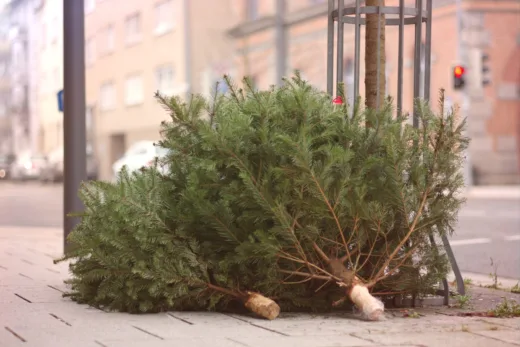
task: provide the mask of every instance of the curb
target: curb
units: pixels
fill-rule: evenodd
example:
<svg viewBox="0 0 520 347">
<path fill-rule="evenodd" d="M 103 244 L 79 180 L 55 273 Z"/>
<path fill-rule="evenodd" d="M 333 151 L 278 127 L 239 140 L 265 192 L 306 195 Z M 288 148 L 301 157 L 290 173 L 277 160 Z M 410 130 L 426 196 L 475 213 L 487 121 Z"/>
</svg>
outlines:
<svg viewBox="0 0 520 347">
<path fill-rule="evenodd" d="M 467 198 L 486 199 L 505 199 L 520 200 L 520 186 L 516 185 L 509 186 L 474 186 L 467 189 L 462 195 Z"/>
<path fill-rule="evenodd" d="M 487 275 L 475 273 L 467 272 L 463 272 L 462 275 L 463 279 L 469 279 L 472 281 L 472 285 L 482 286 L 486 286 L 493 285 L 493 281 L 491 277 Z M 497 281 L 499 285 L 499 289 L 510 291 L 510 289 L 520 283 L 520 279 L 509 278 L 505 277 L 498 277 Z M 451 282 L 455 280 L 455 276 L 453 272 L 450 272 L 446 278 Z"/>
</svg>

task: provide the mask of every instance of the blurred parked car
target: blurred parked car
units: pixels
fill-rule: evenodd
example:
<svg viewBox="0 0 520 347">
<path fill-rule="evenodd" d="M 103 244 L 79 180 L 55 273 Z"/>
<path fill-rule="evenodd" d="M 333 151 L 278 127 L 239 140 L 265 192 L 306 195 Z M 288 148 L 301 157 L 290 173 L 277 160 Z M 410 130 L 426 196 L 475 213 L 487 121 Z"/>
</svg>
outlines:
<svg viewBox="0 0 520 347">
<path fill-rule="evenodd" d="M 63 181 L 64 175 L 64 147 L 59 147 L 54 150 L 48 154 L 46 163 L 41 173 L 40 180 L 43 182 L 59 182 Z M 97 164 L 94 156 L 92 150 L 92 146 L 87 146 L 86 151 L 86 160 L 87 180 L 93 180 L 97 179 Z"/>
<path fill-rule="evenodd" d="M 10 172 L 11 166 L 15 158 L 14 155 L 0 155 L 0 180 L 6 180 L 10 178 Z"/>
<path fill-rule="evenodd" d="M 139 141 L 130 146 L 123 156 L 112 165 L 114 178 L 116 178 L 124 165 L 127 167 L 128 172 L 132 172 L 141 169 L 139 168 L 150 166 L 154 164 L 155 158 L 163 158 L 168 153 L 168 149 L 155 145 L 153 141 Z M 166 170 L 165 166 L 161 165 L 158 169 L 162 171 Z"/>
<path fill-rule="evenodd" d="M 46 156 L 39 154 L 24 153 L 17 158 L 11 165 L 10 170 L 10 175 L 11 179 L 23 181 L 28 180 L 32 180 L 39 179 L 42 169 L 45 165 L 46 161 Z"/>
</svg>

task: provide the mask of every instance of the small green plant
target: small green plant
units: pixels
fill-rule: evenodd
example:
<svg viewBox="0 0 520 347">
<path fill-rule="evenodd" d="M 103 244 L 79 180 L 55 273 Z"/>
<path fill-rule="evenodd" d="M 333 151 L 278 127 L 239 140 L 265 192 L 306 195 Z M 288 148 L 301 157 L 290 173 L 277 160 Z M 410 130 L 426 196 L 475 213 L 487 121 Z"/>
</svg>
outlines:
<svg viewBox="0 0 520 347">
<path fill-rule="evenodd" d="M 458 295 L 454 298 L 457 300 L 457 306 L 460 308 L 469 308 L 470 306 L 470 304 L 471 296 L 467 295 Z"/>
<path fill-rule="evenodd" d="M 490 258 L 491 265 L 492 269 L 492 271 L 489 275 L 491 278 L 493 282 L 491 285 L 487 285 L 486 287 L 488 288 L 497 289 L 499 288 L 498 275 L 498 263 L 497 263 L 492 259 L 494 258 Z"/>
<path fill-rule="evenodd" d="M 403 311 L 403 317 L 408 318 L 420 318 L 420 314 L 417 312 L 416 311 L 407 309 Z"/>
<path fill-rule="evenodd" d="M 469 332 L 470 330 L 468 326 L 463 324 L 461 328 L 461 331 L 464 332 Z"/>
<path fill-rule="evenodd" d="M 503 298 L 505 299 L 499 304 L 494 309 L 489 312 L 491 316 L 503 318 L 520 317 L 520 304 L 514 300 L 508 300 L 507 298 Z"/>
<path fill-rule="evenodd" d="M 513 293 L 520 294 L 520 283 L 519 281 L 516 285 L 511 288 L 511 292 Z"/>
<path fill-rule="evenodd" d="M 471 285 L 473 282 L 474 281 L 470 278 L 465 278 L 464 280 L 464 284 L 467 285 Z"/>
</svg>

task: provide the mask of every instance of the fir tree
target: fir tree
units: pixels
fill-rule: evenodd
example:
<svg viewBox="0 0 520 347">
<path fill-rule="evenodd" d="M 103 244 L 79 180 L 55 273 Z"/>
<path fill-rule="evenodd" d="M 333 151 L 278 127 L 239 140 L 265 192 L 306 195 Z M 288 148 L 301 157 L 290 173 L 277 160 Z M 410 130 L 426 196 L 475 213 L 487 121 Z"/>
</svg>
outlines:
<svg viewBox="0 0 520 347">
<path fill-rule="evenodd" d="M 429 241 L 431 236 L 451 233 L 458 209 L 463 201 L 457 194 L 464 182 L 460 173 L 462 153 L 468 142 L 462 134 L 464 122 L 458 122 L 454 113 L 435 115 L 425 103 L 419 107 L 422 126 L 417 130 L 408 125 L 406 117 L 393 118 L 390 104 L 378 112 L 354 110 L 353 114 L 347 114 L 347 105 L 335 106 L 328 95 L 311 87 L 297 75 L 282 86 L 265 91 L 256 91 L 246 78 L 244 90 L 237 88 L 227 77 L 230 93 L 217 96 L 210 102 L 198 94 L 186 103 L 176 97 L 156 96 L 173 119 L 162 124 L 162 146 L 171 150 L 165 161 L 169 171 L 163 176 L 152 170 L 123 179 L 116 185 L 96 183 L 105 193 L 85 188 L 81 191 L 88 208 L 71 238 L 79 247 L 67 258 L 73 258 L 73 298 L 122 310 L 197 309 L 229 309 L 235 298 L 247 303 L 251 292 L 261 293 L 276 300 L 284 310 L 308 309 L 324 311 L 346 296 L 373 320 L 380 316 L 383 305 L 370 294 L 426 293 L 448 272 L 445 255 Z M 178 277 L 178 284 L 168 282 Z"/>
</svg>

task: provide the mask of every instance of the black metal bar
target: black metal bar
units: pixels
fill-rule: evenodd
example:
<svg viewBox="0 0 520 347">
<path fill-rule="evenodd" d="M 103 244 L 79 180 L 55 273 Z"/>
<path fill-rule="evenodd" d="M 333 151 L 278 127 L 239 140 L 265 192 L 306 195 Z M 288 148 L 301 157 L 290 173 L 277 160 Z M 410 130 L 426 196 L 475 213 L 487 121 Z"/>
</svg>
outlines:
<svg viewBox="0 0 520 347">
<path fill-rule="evenodd" d="M 431 48 L 432 26 L 432 0 L 427 0 L 427 18 L 426 27 L 425 50 L 425 67 L 424 71 L 425 75 L 424 84 L 424 94 L 423 98 L 427 101 L 429 101 L 431 96 L 430 94 L 431 84 Z"/>
<path fill-rule="evenodd" d="M 344 61 L 343 63 L 344 53 L 344 23 L 342 15 L 344 7 L 344 0 L 338 0 L 338 12 L 337 31 L 338 29 L 337 36 L 337 55 L 336 62 L 337 66 L 336 73 L 336 84 L 343 82 L 343 67 Z M 338 92 L 336 88 L 336 95 Z"/>
<path fill-rule="evenodd" d="M 82 181 L 86 179 L 86 145 L 85 96 L 84 13 L 84 0 L 63 0 L 64 68 L 64 188 L 64 251 L 68 252 L 71 247 L 67 237 L 80 219 L 67 217 L 68 213 L 81 211 L 85 208 L 78 196 L 78 190 Z"/>
<path fill-rule="evenodd" d="M 276 52 L 277 58 L 276 69 L 277 77 L 276 75 L 278 85 L 282 85 L 282 79 L 286 73 L 287 59 L 287 44 L 285 22 L 285 9 L 286 7 L 285 0 L 276 0 Z"/>
<path fill-rule="evenodd" d="M 446 253 L 448 257 L 453 271 L 456 279 L 458 293 L 461 295 L 465 295 L 465 287 L 463 279 L 459 268 L 455 257 L 448 239 L 446 235 L 442 235 L 442 240 Z"/>
<path fill-rule="evenodd" d="M 403 67 L 404 45 L 404 0 L 399 1 L 400 6 L 399 19 L 400 24 L 399 25 L 399 32 L 398 55 L 398 79 L 397 84 L 398 82 L 397 89 L 397 114 L 398 116 L 402 115 L 403 91 Z"/>
<path fill-rule="evenodd" d="M 360 0 L 356 0 L 355 7 L 355 47 L 354 70 L 354 93 L 353 108 L 356 109 L 357 105 L 359 93 L 360 69 L 360 33 L 361 29 L 360 20 Z"/>
<path fill-rule="evenodd" d="M 334 50 L 334 21 L 333 17 L 334 5 L 335 0 L 328 0 L 328 16 L 327 21 L 328 25 L 327 42 L 327 91 L 329 95 L 333 96 L 333 83 L 334 85 L 333 76 L 333 72 Z"/>
<path fill-rule="evenodd" d="M 416 0 L 415 2 L 418 14 L 415 19 L 416 20 L 415 29 L 414 64 L 413 101 L 414 101 L 413 124 L 414 127 L 419 127 L 418 110 L 415 104 L 420 96 L 421 57 L 421 50 L 422 28 L 422 0 Z"/>
</svg>

